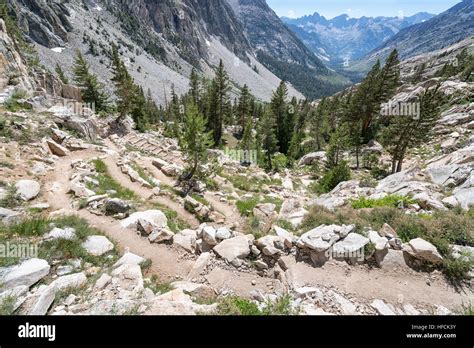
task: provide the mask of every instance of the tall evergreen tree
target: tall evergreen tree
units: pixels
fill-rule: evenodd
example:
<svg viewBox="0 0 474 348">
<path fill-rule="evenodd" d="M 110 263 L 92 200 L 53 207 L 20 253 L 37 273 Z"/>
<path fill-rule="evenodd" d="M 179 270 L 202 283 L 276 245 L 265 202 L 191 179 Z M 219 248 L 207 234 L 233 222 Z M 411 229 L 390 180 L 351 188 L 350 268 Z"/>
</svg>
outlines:
<svg viewBox="0 0 474 348">
<path fill-rule="evenodd" d="M 187 105 L 183 126 L 181 146 L 182 150 L 186 157 L 188 165 L 187 172 L 185 179 L 189 181 L 197 174 L 199 175 L 203 164 L 207 163 L 208 155 L 208 149 L 212 146 L 213 141 L 211 132 L 206 132 L 206 121 L 203 115 L 199 111 L 197 105 L 191 102 L 191 103 Z"/>
<path fill-rule="evenodd" d="M 270 106 L 273 116 L 276 122 L 276 133 L 278 144 L 279 152 L 286 154 L 288 154 L 289 144 L 291 137 L 292 129 L 289 129 L 288 123 L 289 113 L 287 100 L 288 92 L 287 87 L 284 81 L 282 81 L 277 89 L 273 94 Z"/>
<path fill-rule="evenodd" d="M 310 135 L 314 140 L 315 150 L 320 151 L 323 146 L 324 140 L 327 136 L 329 130 L 329 126 L 327 118 L 327 112 L 328 100 L 325 98 L 323 98 L 317 107 L 312 110 L 310 114 Z"/>
<path fill-rule="evenodd" d="M 247 85 L 244 85 L 241 91 L 237 107 L 237 120 L 238 124 L 242 129 L 242 133 L 244 133 L 246 129 L 246 125 L 249 123 L 248 120 L 251 116 L 251 95 Z"/>
<path fill-rule="evenodd" d="M 419 116 L 415 115 L 393 116 L 390 120 L 390 124 L 381 131 L 381 142 L 392 157 L 392 173 L 400 172 L 403 168 L 403 164 L 407 151 L 414 147 L 421 145 L 430 139 L 433 133 L 433 128 L 440 116 L 440 102 L 443 98 L 443 94 L 439 92 L 439 85 L 435 88 L 426 90 L 419 98 L 419 108 L 420 112 Z"/>
<path fill-rule="evenodd" d="M 80 87 L 82 98 L 84 102 L 93 104 L 97 112 L 108 111 L 108 97 L 104 90 L 104 86 L 99 82 L 97 76 L 91 73 L 89 69 L 89 66 L 82 54 L 77 50 L 73 68 L 75 83 Z"/>
<path fill-rule="evenodd" d="M 265 166 L 270 169 L 272 169 L 272 157 L 278 150 L 278 140 L 276 136 L 276 128 L 275 119 L 272 114 L 270 110 L 265 110 L 263 116 L 260 120 L 258 129 L 259 139 L 261 143 L 261 149 L 265 152 L 264 159 Z"/>
<path fill-rule="evenodd" d="M 213 131 L 214 146 L 219 146 L 221 142 L 223 131 L 223 124 L 226 117 L 230 111 L 230 103 L 228 95 L 230 88 L 229 79 L 222 60 L 221 60 L 217 69 L 215 78 L 212 82 L 209 101 L 208 127 Z"/>
<path fill-rule="evenodd" d="M 349 129 L 347 123 L 341 123 L 337 128 L 335 132 L 331 137 L 328 148 L 327 153 L 327 165 L 328 169 L 332 169 L 336 167 L 342 163 L 344 151 L 348 150 L 350 140 L 349 139 Z"/>
<path fill-rule="evenodd" d="M 112 81 L 115 86 L 115 94 L 117 98 L 116 102 L 117 108 L 119 115 L 119 119 L 123 118 L 127 115 L 131 113 L 134 107 L 134 101 L 136 96 L 137 90 L 133 80 L 121 58 L 120 58 L 117 46 L 113 45 L 112 48 Z"/>
<path fill-rule="evenodd" d="M 200 102 L 201 88 L 199 77 L 195 68 L 193 68 L 191 73 L 190 80 L 190 88 L 189 92 L 192 102 L 199 106 Z"/>
<path fill-rule="evenodd" d="M 65 84 L 69 84 L 69 81 L 63 70 L 59 64 L 56 64 L 55 70 L 60 80 Z"/>
</svg>

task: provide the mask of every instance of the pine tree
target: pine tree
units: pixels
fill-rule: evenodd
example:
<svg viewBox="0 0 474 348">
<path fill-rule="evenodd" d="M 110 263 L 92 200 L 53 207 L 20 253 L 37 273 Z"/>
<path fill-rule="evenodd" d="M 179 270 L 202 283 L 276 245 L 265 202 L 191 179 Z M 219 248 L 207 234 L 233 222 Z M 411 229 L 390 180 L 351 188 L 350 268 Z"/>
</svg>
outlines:
<svg viewBox="0 0 474 348">
<path fill-rule="evenodd" d="M 360 85 L 353 99 L 353 104 L 350 111 L 354 114 L 352 118 L 358 122 L 360 122 L 361 132 L 359 138 L 370 140 L 372 122 L 374 118 L 378 113 L 380 109 L 380 104 L 382 100 L 381 95 L 383 87 L 381 81 L 381 72 L 380 61 L 377 61 L 367 76 Z"/>
<path fill-rule="evenodd" d="M 253 123 L 251 118 L 248 118 L 247 122 L 245 126 L 244 131 L 240 145 L 241 149 L 245 151 L 249 151 L 252 150 L 253 146 L 253 136 L 252 132 L 253 128 Z"/>
<path fill-rule="evenodd" d="M 104 90 L 104 86 L 98 81 L 97 76 L 89 72 L 89 66 L 79 50 L 77 52 L 73 67 L 75 83 L 80 87 L 81 91 L 82 99 L 84 102 L 93 104 L 98 112 L 104 111 L 108 111 L 108 98 Z"/>
<path fill-rule="evenodd" d="M 55 70 L 58 76 L 63 83 L 67 85 L 69 84 L 69 81 L 64 72 L 59 64 L 56 64 Z"/>
<path fill-rule="evenodd" d="M 159 109 L 154 100 L 152 94 L 151 89 L 148 89 L 145 98 L 146 99 L 145 104 L 145 109 L 149 123 L 154 124 L 155 124 L 159 123 L 160 119 L 160 114 Z"/>
<path fill-rule="evenodd" d="M 265 110 L 263 116 L 260 120 L 258 129 L 259 139 L 261 143 L 261 149 L 265 152 L 264 161 L 265 166 L 271 170 L 272 168 L 272 157 L 278 150 L 278 141 L 276 135 L 276 127 L 275 120 L 270 110 Z"/>
<path fill-rule="evenodd" d="M 219 146 L 221 142 L 223 131 L 223 123 L 230 110 L 229 109 L 230 104 L 228 94 L 230 88 L 229 79 L 222 60 L 221 60 L 214 79 L 212 82 L 209 98 L 209 115 L 208 124 L 213 133 L 214 146 Z"/>
<path fill-rule="evenodd" d="M 423 63 L 417 66 L 416 67 L 413 75 L 411 79 L 412 83 L 415 84 L 421 81 L 421 80 L 426 69 L 426 62 L 423 62 Z"/>
<path fill-rule="evenodd" d="M 134 107 L 134 101 L 136 96 L 137 90 L 134 83 L 133 79 L 129 73 L 125 65 L 121 59 L 119 55 L 117 46 L 113 45 L 112 48 L 112 80 L 115 86 L 115 94 L 117 98 L 116 105 L 117 103 L 117 109 L 119 113 L 119 119 L 123 118 L 127 115 L 131 113 Z"/>
<path fill-rule="evenodd" d="M 181 143 L 181 148 L 186 157 L 188 165 L 187 172 L 185 180 L 190 181 L 195 175 L 200 173 L 201 167 L 208 160 L 208 149 L 212 146 L 213 141 L 211 132 L 206 132 L 206 121 L 203 115 L 200 113 L 196 104 L 192 103 L 187 105 L 184 120 Z"/>
<path fill-rule="evenodd" d="M 237 107 L 237 120 L 238 124 L 242 129 L 242 135 L 246 130 L 246 125 L 249 123 L 248 120 L 251 116 L 251 96 L 247 85 L 244 85 L 241 91 Z"/>
<path fill-rule="evenodd" d="M 332 136 L 328 146 L 327 153 L 327 165 L 328 169 L 332 169 L 338 166 L 343 160 L 343 154 L 349 147 L 350 142 L 349 137 L 349 129 L 347 123 L 343 123 L 338 126 L 335 132 Z"/>
<path fill-rule="evenodd" d="M 400 85 L 400 63 L 398 51 L 395 48 L 391 53 L 387 60 L 386 59 L 385 65 L 381 72 L 379 80 L 380 82 L 380 97 L 382 100 L 382 102 L 388 101 L 394 94 Z"/>
<path fill-rule="evenodd" d="M 329 129 L 327 117 L 327 110 L 328 100 L 325 98 L 321 100 L 318 106 L 311 111 L 310 116 L 310 133 L 314 140 L 315 148 L 316 151 L 321 151 L 325 137 L 328 133 Z"/>
<path fill-rule="evenodd" d="M 381 142 L 392 157 L 392 173 L 400 172 L 403 168 L 403 164 L 407 151 L 414 147 L 421 145 L 430 139 L 433 133 L 433 128 L 440 116 L 440 102 L 443 98 L 443 94 L 439 92 L 439 86 L 425 91 L 419 98 L 419 107 L 420 112 L 419 117 L 416 115 L 396 116 L 390 119 L 390 124 L 381 131 Z"/>
<path fill-rule="evenodd" d="M 290 142 L 292 129 L 289 129 L 288 120 L 289 117 L 287 100 L 288 91 L 285 83 L 286 82 L 282 81 L 277 89 L 273 94 L 270 106 L 274 118 L 276 122 L 276 133 L 278 144 L 279 152 L 286 154 L 288 153 L 289 143 Z"/>
<path fill-rule="evenodd" d="M 297 111 L 294 118 L 294 128 L 291 140 L 290 141 L 288 153 L 288 164 L 291 166 L 294 160 L 298 159 L 304 155 L 304 149 L 302 145 L 303 140 L 306 136 L 305 132 L 306 122 L 308 116 L 310 112 L 310 107 L 306 100 L 301 105 L 297 107 Z"/>
<path fill-rule="evenodd" d="M 199 77 L 195 68 L 193 68 L 191 73 L 190 80 L 190 88 L 189 92 L 192 102 L 198 105 L 200 104 L 200 100 L 201 88 L 200 84 Z"/>
</svg>

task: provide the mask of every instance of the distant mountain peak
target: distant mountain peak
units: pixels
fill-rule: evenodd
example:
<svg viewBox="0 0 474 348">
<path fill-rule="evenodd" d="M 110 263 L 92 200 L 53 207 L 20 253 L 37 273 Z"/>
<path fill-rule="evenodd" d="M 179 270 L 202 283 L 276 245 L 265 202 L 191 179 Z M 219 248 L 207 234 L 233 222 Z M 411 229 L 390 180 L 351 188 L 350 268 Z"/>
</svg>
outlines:
<svg viewBox="0 0 474 348">
<path fill-rule="evenodd" d="M 295 33 L 316 55 L 330 64 L 330 66 L 336 69 L 342 67 L 344 61 L 348 59 L 355 60 L 362 58 L 369 52 L 378 47 L 395 35 L 401 30 L 410 26 L 430 19 L 436 16 L 425 12 L 421 12 L 409 17 L 371 17 L 363 16 L 359 18 L 353 18 L 347 13 L 339 15 L 331 19 L 328 19 L 317 12 L 311 15 L 307 15 L 299 18 L 294 18 L 282 17 L 282 19 Z M 324 51 L 324 57 L 320 54 Z"/>
</svg>

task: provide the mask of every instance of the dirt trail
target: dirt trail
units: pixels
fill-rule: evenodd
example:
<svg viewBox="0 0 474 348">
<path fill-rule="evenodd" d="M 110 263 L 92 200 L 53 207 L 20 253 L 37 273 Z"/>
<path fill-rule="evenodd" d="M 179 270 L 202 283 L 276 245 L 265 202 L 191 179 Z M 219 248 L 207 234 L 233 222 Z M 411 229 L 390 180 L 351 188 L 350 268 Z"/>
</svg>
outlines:
<svg viewBox="0 0 474 348">
<path fill-rule="evenodd" d="M 225 216 L 226 224 L 231 224 L 243 220 L 237 208 L 233 205 L 220 201 L 218 197 L 210 193 L 205 193 L 204 197 L 211 205 L 215 210 L 221 213 Z M 169 186 L 174 186 L 175 183 L 173 179 L 165 175 L 157 168 L 152 164 L 154 158 L 148 157 L 142 157 L 141 160 L 137 161 L 139 165 L 148 170 L 152 173 L 155 178 L 159 180 L 163 183 Z"/>
<path fill-rule="evenodd" d="M 293 264 L 290 268 L 289 274 L 296 287 L 311 286 L 335 286 L 343 291 L 368 300 L 369 304 L 373 299 L 379 299 L 387 301 L 393 304 L 402 303 L 409 303 L 413 305 L 442 305 L 452 310 L 459 310 L 465 305 L 474 301 L 473 292 L 466 288 L 459 292 L 447 283 L 441 275 L 435 279 L 428 281 L 427 275 L 410 270 L 384 270 L 376 268 L 370 269 L 364 266 L 349 266 L 343 262 L 331 261 L 320 268 L 316 268 L 301 262 Z"/>
<path fill-rule="evenodd" d="M 189 261 L 180 260 L 180 253 L 163 245 L 152 244 L 146 239 L 141 237 L 134 231 L 122 228 L 119 221 L 108 217 L 95 215 L 86 210 L 75 211 L 71 206 L 71 200 L 67 193 L 69 185 L 69 178 L 72 173 L 71 161 L 78 159 L 87 160 L 100 154 L 97 152 L 88 150 L 84 151 L 76 152 L 69 156 L 59 160 L 51 177 L 51 181 L 45 185 L 48 189 L 46 198 L 53 210 L 64 210 L 85 219 L 88 223 L 102 231 L 118 244 L 121 250 L 129 249 L 132 252 L 143 257 L 150 259 L 152 262 L 151 272 L 159 275 L 164 279 L 173 279 L 186 276 L 192 266 L 193 262 Z"/>
<path fill-rule="evenodd" d="M 152 193 L 150 189 L 143 186 L 141 184 L 132 182 L 127 175 L 123 174 L 119 167 L 115 164 L 117 158 L 110 156 L 103 160 L 108 168 L 108 172 L 110 176 L 124 187 L 131 190 L 140 197 L 146 200 L 152 200 L 152 201 L 163 205 L 170 209 L 174 210 L 178 215 L 179 218 L 187 222 L 193 228 L 197 228 L 200 224 L 197 218 L 192 214 L 185 210 L 183 206 L 177 202 L 165 196 L 156 196 L 152 197 Z"/>
<path fill-rule="evenodd" d="M 152 195 L 151 190 L 141 185 L 141 184 L 132 182 L 128 176 L 122 173 L 121 169 L 116 164 L 119 157 L 119 149 L 113 142 L 107 139 L 105 143 L 109 149 L 115 151 L 118 155 L 110 155 L 103 161 L 107 164 L 109 175 L 123 186 L 131 190 L 144 199 L 148 200 Z M 168 197 L 164 196 L 153 197 L 154 202 L 161 204 L 173 210 L 177 213 L 179 218 L 187 222 L 193 228 L 197 228 L 200 224 L 199 220 L 192 214 L 184 209 L 182 205 Z M 154 177 L 168 185 L 172 185 L 171 184 L 162 180 L 163 174 L 159 177 Z M 142 167 L 142 162 L 138 164 Z"/>
</svg>

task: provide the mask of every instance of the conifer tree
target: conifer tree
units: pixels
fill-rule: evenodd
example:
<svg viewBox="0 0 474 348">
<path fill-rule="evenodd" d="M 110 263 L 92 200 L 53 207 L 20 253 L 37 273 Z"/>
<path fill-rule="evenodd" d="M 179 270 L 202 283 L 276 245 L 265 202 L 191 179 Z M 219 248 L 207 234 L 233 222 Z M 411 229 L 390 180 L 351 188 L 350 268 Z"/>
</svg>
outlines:
<svg viewBox="0 0 474 348">
<path fill-rule="evenodd" d="M 222 60 L 221 60 L 217 69 L 215 78 L 213 79 L 209 96 L 209 115 L 208 124 L 213 133 L 214 146 L 219 146 L 221 142 L 223 130 L 223 123 L 230 110 L 229 111 L 230 103 L 228 93 L 230 89 L 229 79 Z"/>
<path fill-rule="evenodd" d="M 288 92 L 285 82 L 282 80 L 277 90 L 273 94 L 272 99 L 270 105 L 272 113 L 276 123 L 276 134 L 278 143 L 279 153 L 287 154 L 291 137 L 291 131 L 292 131 L 288 125 L 288 118 L 289 118 L 287 98 Z"/>
<path fill-rule="evenodd" d="M 272 168 L 272 157 L 278 150 L 278 141 L 276 135 L 276 127 L 275 120 L 270 110 L 265 110 L 263 116 L 260 120 L 258 129 L 259 139 L 261 143 L 261 150 L 265 152 L 264 159 L 264 163 L 267 168 L 271 170 Z"/>
<path fill-rule="evenodd" d="M 78 50 L 76 56 L 74 63 L 73 70 L 75 83 L 80 87 L 81 91 L 82 99 L 84 102 L 93 104 L 97 112 L 107 111 L 108 107 L 108 98 L 104 90 L 104 86 L 99 82 L 97 76 L 91 73 L 89 69 L 89 66 L 82 54 Z"/>
<path fill-rule="evenodd" d="M 237 120 L 238 124 L 242 129 L 242 133 L 244 133 L 246 129 L 246 125 L 248 124 L 248 120 L 251 116 L 251 96 L 247 85 L 244 85 L 241 91 L 237 107 Z"/>
<path fill-rule="evenodd" d="M 59 64 L 56 64 L 55 70 L 60 80 L 65 84 L 69 84 L 69 81 L 67 77 Z"/>
<path fill-rule="evenodd" d="M 328 146 L 327 153 L 327 165 L 328 169 L 332 169 L 338 166 L 343 160 L 343 153 L 348 149 L 350 141 L 349 138 L 349 129 L 347 123 L 341 123 L 337 128 L 335 132 L 332 136 Z"/>
<path fill-rule="evenodd" d="M 187 105 L 182 132 L 181 146 L 182 150 L 186 157 L 188 165 L 187 172 L 185 180 L 190 181 L 195 175 L 200 173 L 202 165 L 206 163 L 208 158 L 208 149 L 212 146 L 213 141 L 211 132 L 206 131 L 206 121 L 203 115 L 199 111 L 197 105 L 191 102 L 191 103 Z"/>
<path fill-rule="evenodd" d="M 199 106 L 200 103 L 201 87 L 199 79 L 199 77 L 195 68 L 193 68 L 191 73 L 190 80 L 190 88 L 189 92 L 192 102 Z"/>
<path fill-rule="evenodd" d="M 120 119 L 131 113 L 134 107 L 134 101 L 137 90 L 134 83 L 133 79 L 129 73 L 125 65 L 121 59 L 119 55 L 117 46 L 113 45 L 112 48 L 112 80 L 115 86 L 115 94 L 117 98 L 116 105 L 117 103 L 117 109 L 119 113 L 119 119 Z"/>
<path fill-rule="evenodd" d="M 245 126 L 244 131 L 240 145 L 241 149 L 245 151 L 249 151 L 252 150 L 253 146 L 253 136 L 252 132 L 253 128 L 253 123 L 251 118 L 248 118 Z"/>
<path fill-rule="evenodd" d="M 403 164 L 407 151 L 428 141 L 432 135 L 434 126 L 440 117 L 440 102 L 444 96 L 439 91 L 439 86 L 425 91 L 419 98 L 419 107 L 420 112 L 419 116 L 415 115 L 395 116 L 390 119 L 390 124 L 381 131 L 381 142 L 392 157 L 392 173 L 400 172 L 403 168 Z"/>
<path fill-rule="evenodd" d="M 327 110 L 328 100 L 325 98 L 323 98 L 317 107 L 312 110 L 310 114 L 310 133 L 314 141 L 316 151 L 320 151 L 322 148 L 325 136 L 328 132 Z"/>
</svg>

